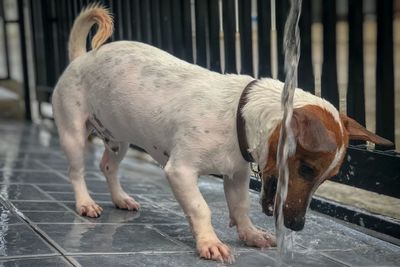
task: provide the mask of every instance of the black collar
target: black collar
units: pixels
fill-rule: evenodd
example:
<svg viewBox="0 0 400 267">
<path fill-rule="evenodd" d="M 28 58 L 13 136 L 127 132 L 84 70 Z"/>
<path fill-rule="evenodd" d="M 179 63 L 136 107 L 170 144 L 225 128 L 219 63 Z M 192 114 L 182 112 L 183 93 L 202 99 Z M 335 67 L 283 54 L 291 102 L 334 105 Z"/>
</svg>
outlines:
<svg viewBox="0 0 400 267">
<path fill-rule="evenodd" d="M 246 128 L 245 121 L 242 115 L 242 108 L 246 105 L 248 100 L 247 97 L 249 90 L 257 81 L 258 80 L 254 80 L 247 84 L 247 85 L 244 89 L 240 97 L 236 116 L 236 125 L 238 141 L 240 150 L 243 157 L 247 162 L 255 162 L 254 158 L 253 157 L 249 151 L 249 147 L 246 134 Z"/>
</svg>

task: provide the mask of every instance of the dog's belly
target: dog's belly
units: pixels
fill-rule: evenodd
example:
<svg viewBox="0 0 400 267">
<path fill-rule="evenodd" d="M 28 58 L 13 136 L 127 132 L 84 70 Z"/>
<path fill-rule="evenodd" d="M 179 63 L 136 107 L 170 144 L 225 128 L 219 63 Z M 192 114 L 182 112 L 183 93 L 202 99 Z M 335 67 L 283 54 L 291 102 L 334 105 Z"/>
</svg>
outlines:
<svg viewBox="0 0 400 267">
<path fill-rule="evenodd" d="M 119 151 L 121 142 L 134 145 L 143 149 L 162 165 L 165 165 L 169 157 L 171 148 L 171 142 L 165 138 L 161 139 L 157 134 L 150 134 L 160 131 L 151 131 L 151 124 L 141 125 L 140 123 L 132 124 L 128 122 L 124 124 L 118 123 L 119 119 L 109 114 L 97 114 L 93 112 L 89 116 L 86 125 L 88 132 L 95 135 L 103 140 L 106 147 L 110 150 L 117 153 Z M 141 128 L 141 131 L 136 130 Z M 131 121 L 135 120 L 133 117 Z"/>
</svg>

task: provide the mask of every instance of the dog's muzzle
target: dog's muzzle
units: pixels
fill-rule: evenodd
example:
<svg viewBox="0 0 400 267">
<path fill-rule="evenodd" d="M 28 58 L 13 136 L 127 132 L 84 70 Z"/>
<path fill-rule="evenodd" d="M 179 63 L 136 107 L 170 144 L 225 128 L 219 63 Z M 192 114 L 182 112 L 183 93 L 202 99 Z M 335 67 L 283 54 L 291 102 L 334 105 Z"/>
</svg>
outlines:
<svg viewBox="0 0 400 267">
<path fill-rule="evenodd" d="M 266 183 L 264 184 L 262 189 L 263 191 L 261 202 L 263 212 L 268 216 L 272 216 L 274 212 L 274 205 L 276 192 L 277 186 L 277 178 L 274 176 L 269 176 Z"/>
<path fill-rule="evenodd" d="M 305 224 L 305 217 L 304 215 L 302 216 L 295 217 L 288 219 L 284 218 L 284 223 L 285 227 L 286 227 L 294 231 L 299 231 L 303 229 Z"/>
</svg>

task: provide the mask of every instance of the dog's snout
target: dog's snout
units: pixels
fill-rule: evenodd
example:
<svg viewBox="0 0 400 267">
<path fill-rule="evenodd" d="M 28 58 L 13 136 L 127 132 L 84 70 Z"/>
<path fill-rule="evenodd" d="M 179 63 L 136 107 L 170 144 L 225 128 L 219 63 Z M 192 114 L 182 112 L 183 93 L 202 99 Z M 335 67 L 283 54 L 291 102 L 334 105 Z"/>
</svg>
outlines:
<svg viewBox="0 0 400 267">
<path fill-rule="evenodd" d="M 303 216 L 299 216 L 301 217 L 296 217 L 288 219 L 285 218 L 284 221 L 285 228 L 286 227 L 294 231 L 299 231 L 303 229 L 305 224 L 305 217 Z"/>
</svg>

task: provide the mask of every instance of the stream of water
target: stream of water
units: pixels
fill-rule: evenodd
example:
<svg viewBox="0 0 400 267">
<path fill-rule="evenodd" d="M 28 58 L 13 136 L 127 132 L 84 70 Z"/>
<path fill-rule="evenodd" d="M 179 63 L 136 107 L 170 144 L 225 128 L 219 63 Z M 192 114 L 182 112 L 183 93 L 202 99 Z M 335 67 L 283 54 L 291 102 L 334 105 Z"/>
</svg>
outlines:
<svg viewBox="0 0 400 267">
<path fill-rule="evenodd" d="M 282 266 L 284 260 L 290 259 L 291 255 L 290 251 L 293 250 L 293 237 L 289 230 L 284 227 L 283 206 L 287 195 L 289 175 L 288 162 L 288 158 L 295 153 L 296 147 L 296 142 L 294 138 L 292 130 L 290 126 L 293 112 L 293 101 L 294 91 L 297 86 L 297 70 L 300 54 L 300 36 L 298 24 L 301 11 L 301 0 L 291 0 L 291 7 L 285 25 L 284 37 L 285 65 L 284 65 L 286 77 L 285 78 L 285 84 L 282 93 L 281 101 L 283 112 L 283 116 L 277 155 L 277 162 L 279 173 L 275 203 L 275 213 L 274 211 L 278 254 L 277 265 Z"/>
</svg>

